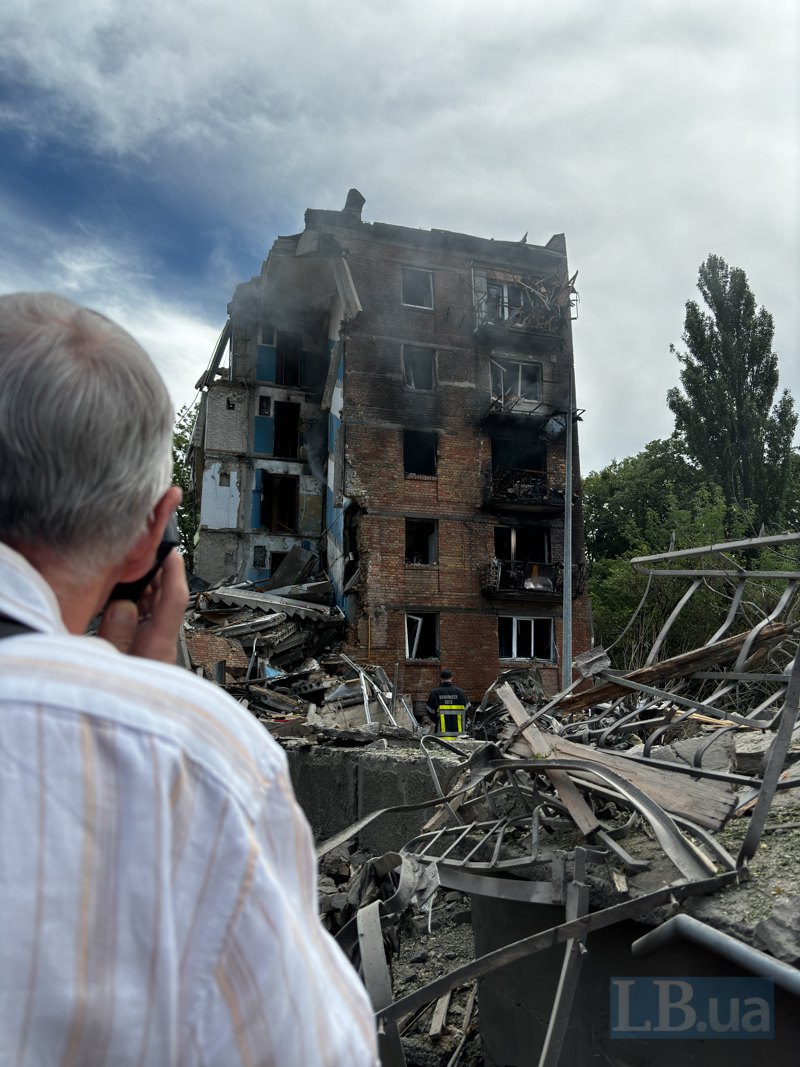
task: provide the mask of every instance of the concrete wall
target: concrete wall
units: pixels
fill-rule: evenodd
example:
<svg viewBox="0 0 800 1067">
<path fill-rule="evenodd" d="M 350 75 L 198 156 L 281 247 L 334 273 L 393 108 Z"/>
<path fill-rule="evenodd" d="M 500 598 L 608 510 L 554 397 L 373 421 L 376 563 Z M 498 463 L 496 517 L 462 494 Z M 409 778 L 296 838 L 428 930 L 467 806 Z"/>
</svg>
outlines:
<svg viewBox="0 0 800 1067">
<path fill-rule="evenodd" d="M 310 746 L 288 750 L 289 768 L 298 799 L 309 820 L 316 842 L 324 841 L 371 812 L 387 807 L 435 799 L 437 795 L 425 757 L 419 754 L 419 749 L 394 749 L 387 751 Z M 358 846 L 374 855 L 397 850 L 419 832 L 434 810 L 429 808 L 418 811 L 382 816 L 358 835 Z M 459 764 L 457 758 L 445 754 L 434 758 L 434 764 L 441 781 Z"/>
<path fill-rule="evenodd" d="M 239 522 L 240 495 L 238 482 L 239 470 L 228 463 L 213 460 L 208 462 L 203 473 L 202 494 L 202 501 L 200 517 L 200 525 L 214 529 L 236 529 Z M 223 471 L 228 474 L 229 485 L 220 485 L 220 475 Z"/>
</svg>

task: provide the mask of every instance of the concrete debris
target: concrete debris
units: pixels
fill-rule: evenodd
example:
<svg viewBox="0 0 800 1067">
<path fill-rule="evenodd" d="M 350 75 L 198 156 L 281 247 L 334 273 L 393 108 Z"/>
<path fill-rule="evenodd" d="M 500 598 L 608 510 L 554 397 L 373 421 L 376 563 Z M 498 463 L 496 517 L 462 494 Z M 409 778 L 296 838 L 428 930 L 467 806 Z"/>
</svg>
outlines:
<svg viewBox="0 0 800 1067">
<path fill-rule="evenodd" d="M 628 672 L 613 672 L 602 650 L 585 655 L 570 686 L 548 699 L 535 667 L 503 672 L 468 716 L 464 736 L 452 740 L 426 735 L 383 671 L 354 662 L 342 650 L 343 629 L 333 630 L 335 609 L 304 616 L 287 610 L 279 597 L 307 607 L 300 593 L 223 588 L 197 597 L 186 647 L 206 672 L 239 636 L 241 655 L 225 658 L 225 682 L 274 733 L 279 721 L 303 725 L 282 738 L 299 795 L 321 845 L 320 912 L 362 975 L 376 1009 L 384 1067 L 426 1062 L 431 1048 L 444 1041 L 449 1063 L 462 1054 L 468 1031 L 456 1024 L 477 1006 L 482 1052 L 470 1051 L 472 1064 L 584 1062 L 600 1048 L 608 1063 L 620 1063 L 609 1039 L 607 992 L 613 975 L 724 975 L 732 959 L 745 974 L 776 976 L 776 1005 L 792 1002 L 778 1040 L 776 1060 L 800 1038 L 798 1003 L 800 950 L 800 662 L 794 591 L 800 574 L 781 572 L 790 586 L 774 610 L 731 637 L 733 617 L 702 646 Z M 429 949 L 437 908 L 447 908 L 450 934 L 470 915 L 459 901 L 470 901 L 475 956 Z M 346 747 L 337 766 L 318 760 L 324 778 L 325 806 L 304 797 L 314 747 L 333 738 L 357 750 L 349 765 Z M 378 860 L 370 846 L 377 824 L 389 824 L 397 836 Z M 399 956 L 402 931 L 412 941 L 403 972 L 392 981 L 386 961 Z M 427 760 L 432 785 L 399 788 L 412 771 Z M 670 1063 L 646 1040 L 632 1054 L 635 1062 Z M 352 823 L 324 841 L 332 807 Z"/>
<path fill-rule="evenodd" d="M 331 604 L 331 583 L 315 574 L 317 556 L 299 547 L 291 550 L 269 582 L 230 584 L 227 580 L 194 594 L 187 612 L 181 644 L 185 665 L 227 689 L 278 738 L 305 736 L 323 742 L 341 738 L 342 732 L 368 730 L 368 737 L 354 741 L 373 741 L 376 733 L 398 731 L 413 736 L 423 732 L 414 715 L 410 698 L 394 691 L 392 683 L 380 666 L 360 666 L 341 652 L 345 631 L 343 612 Z"/>
</svg>

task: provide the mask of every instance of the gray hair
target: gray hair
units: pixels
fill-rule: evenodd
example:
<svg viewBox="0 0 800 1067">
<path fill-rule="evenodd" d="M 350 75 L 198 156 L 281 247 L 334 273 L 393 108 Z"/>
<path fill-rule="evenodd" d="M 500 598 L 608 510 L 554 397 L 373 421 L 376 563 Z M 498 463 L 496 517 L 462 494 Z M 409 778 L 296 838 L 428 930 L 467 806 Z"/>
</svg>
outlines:
<svg viewBox="0 0 800 1067">
<path fill-rule="evenodd" d="M 170 484 L 173 411 L 164 382 L 146 353 L 125 330 L 101 315 L 51 293 L 20 293 L 0 297 L 0 540 L 54 550 L 79 565 L 121 559 L 146 527 L 147 517 Z"/>
</svg>

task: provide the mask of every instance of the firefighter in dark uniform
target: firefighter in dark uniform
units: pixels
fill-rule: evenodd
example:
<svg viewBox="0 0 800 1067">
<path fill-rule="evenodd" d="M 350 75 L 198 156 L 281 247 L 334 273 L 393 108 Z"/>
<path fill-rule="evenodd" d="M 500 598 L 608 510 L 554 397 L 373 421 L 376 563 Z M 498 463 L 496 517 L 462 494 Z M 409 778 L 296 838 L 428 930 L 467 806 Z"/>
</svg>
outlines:
<svg viewBox="0 0 800 1067">
<path fill-rule="evenodd" d="M 446 737 L 454 737 L 464 733 L 466 710 L 470 705 L 465 693 L 452 682 L 453 674 L 450 670 L 442 670 L 440 674 L 440 685 L 431 691 L 427 699 L 426 710 L 436 726 L 436 735 Z"/>
</svg>

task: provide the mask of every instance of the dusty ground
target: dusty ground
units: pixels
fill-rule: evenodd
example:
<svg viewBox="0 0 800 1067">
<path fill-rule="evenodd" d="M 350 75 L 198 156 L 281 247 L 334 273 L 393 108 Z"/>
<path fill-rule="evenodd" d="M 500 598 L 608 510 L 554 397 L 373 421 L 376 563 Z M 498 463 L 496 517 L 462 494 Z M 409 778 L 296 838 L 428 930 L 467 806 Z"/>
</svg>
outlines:
<svg viewBox="0 0 800 1067">
<path fill-rule="evenodd" d="M 474 959 L 474 945 L 471 922 L 469 898 L 461 893 L 440 890 L 434 901 L 428 930 L 428 916 L 420 914 L 414 917 L 401 934 L 400 952 L 391 965 L 394 994 L 397 999 Z M 408 1067 L 447 1067 L 461 1044 L 464 1033 L 464 1019 L 470 988 L 463 987 L 453 991 L 444 1026 L 439 1036 L 430 1036 L 434 1007 L 429 1007 L 417 1016 L 401 1021 L 400 1028 L 403 1046 Z M 467 1039 L 461 1048 L 460 1057 L 456 1062 L 464 1067 L 483 1067 L 484 1062 L 478 1030 L 478 1006 L 476 1001 L 467 1028 Z"/>
</svg>

